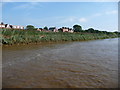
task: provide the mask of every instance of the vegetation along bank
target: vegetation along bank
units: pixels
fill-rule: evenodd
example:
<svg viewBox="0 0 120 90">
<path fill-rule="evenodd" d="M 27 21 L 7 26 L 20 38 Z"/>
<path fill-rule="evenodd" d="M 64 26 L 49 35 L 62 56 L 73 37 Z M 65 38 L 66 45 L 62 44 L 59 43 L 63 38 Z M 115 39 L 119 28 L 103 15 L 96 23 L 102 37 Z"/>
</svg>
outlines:
<svg viewBox="0 0 120 90">
<path fill-rule="evenodd" d="M 2 45 L 3 44 L 11 45 L 14 44 L 26 44 L 33 43 L 48 42 L 53 42 L 68 41 L 77 41 L 92 40 L 99 39 L 114 38 L 120 37 L 120 33 L 116 31 L 117 32 L 111 32 L 103 31 L 95 30 L 92 28 L 87 29 L 89 30 L 82 30 L 81 27 L 73 27 L 74 32 L 73 33 L 67 32 L 61 32 L 63 31 L 56 32 L 52 32 L 45 30 L 46 31 L 42 30 L 44 31 L 39 31 L 35 29 L 30 27 L 31 28 L 26 27 L 28 28 L 23 30 L 15 29 L 5 29 L 5 28 L 0 30 L 1 35 L 0 36 Z"/>
</svg>

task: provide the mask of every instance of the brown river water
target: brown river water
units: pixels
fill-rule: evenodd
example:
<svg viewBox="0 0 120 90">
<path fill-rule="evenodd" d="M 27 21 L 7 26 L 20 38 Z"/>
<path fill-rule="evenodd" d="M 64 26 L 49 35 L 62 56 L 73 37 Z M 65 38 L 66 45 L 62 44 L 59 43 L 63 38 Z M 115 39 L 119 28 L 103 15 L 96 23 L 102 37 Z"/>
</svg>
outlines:
<svg viewBox="0 0 120 90">
<path fill-rule="evenodd" d="M 94 40 L 90 41 L 78 42 L 55 43 L 44 43 L 36 45 L 35 44 L 27 45 L 19 45 L 7 46 L 3 46 L 2 61 L 2 67 L 3 73 L 2 80 L 2 87 L 5 88 L 117 88 L 118 86 L 118 39 L 116 38 L 114 39 Z"/>
</svg>

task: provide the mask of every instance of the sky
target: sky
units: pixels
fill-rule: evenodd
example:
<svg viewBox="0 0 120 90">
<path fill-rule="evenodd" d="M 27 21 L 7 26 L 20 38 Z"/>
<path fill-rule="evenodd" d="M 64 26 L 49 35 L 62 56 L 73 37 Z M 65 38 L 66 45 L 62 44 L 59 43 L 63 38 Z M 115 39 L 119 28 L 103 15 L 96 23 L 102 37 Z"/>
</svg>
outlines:
<svg viewBox="0 0 120 90">
<path fill-rule="evenodd" d="M 51 27 L 55 26 L 58 28 L 65 26 L 68 27 L 73 27 L 73 25 L 77 24 L 81 25 L 83 29 L 93 28 L 98 30 L 105 31 L 117 31 L 118 29 L 118 2 L 3 2 L 2 5 L 2 20 L 4 23 L 8 23 L 8 24 L 25 26 L 29 25 L 33 25 L 38 28 L 40 28 L 46 26 Z"/>
</svg>

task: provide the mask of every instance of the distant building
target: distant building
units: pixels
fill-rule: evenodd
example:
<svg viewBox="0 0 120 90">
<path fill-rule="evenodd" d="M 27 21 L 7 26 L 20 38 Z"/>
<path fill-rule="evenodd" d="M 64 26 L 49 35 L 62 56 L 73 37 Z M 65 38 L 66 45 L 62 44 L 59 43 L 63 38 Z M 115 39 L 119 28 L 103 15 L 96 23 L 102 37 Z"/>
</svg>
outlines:
<svg viewBox="0 0 120 90">
<path fill-rule="evenodd" d="M 24 27 L 23 26 L 13 25 L 12 25 L 14 29 L 24 29 Z"/>
<path fill-rule="evenodd" d="M 36 29 L 39 31 L 43 31 L 43 29 L 41 28 Z"/>
<path fill-rule="evenodd" d="M 57 28 L 55 27 L 51 27 L 50 26 L 49 31 L 58 32 L 59 32 Z"/>
<path fill-rule="evenodd" d="M 71 28 L 63 27 L 57 30 L 60 30 L 58 31 L 64 32 L 68 32 L 73 33 L 73 29 Z"/>
<path fill-rule="evenodd" d="M 22 26 L 15 25 L 5 24 L 2 22 L 1 21 L 0 28 L 4 29 L 2 28 L 13 29 L 24 29 L 24 27 Z"/>
<path fill-rule="evenodd" d="M 66 27 L 62 27 L 62 32 L 68 32 L 69 30 L 70 29 Z"/>
<path fill-rule="evenodd" d="M 72 28 L 71 27 L 68 31 L 68 32 L 73 33 L 74 32 Z"/>
<path fill-rule="evenodd" d="M 5 28 L 5 24 L 2 22 L 1 21 L 0 28 Z"/>
</svg>

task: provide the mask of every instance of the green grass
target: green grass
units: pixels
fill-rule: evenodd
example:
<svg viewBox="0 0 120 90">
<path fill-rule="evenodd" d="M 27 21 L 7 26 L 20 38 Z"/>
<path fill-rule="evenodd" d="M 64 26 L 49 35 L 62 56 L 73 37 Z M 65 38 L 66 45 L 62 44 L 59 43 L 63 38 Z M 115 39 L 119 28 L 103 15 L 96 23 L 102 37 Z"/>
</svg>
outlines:
<svg viewBox="0 0 120 90">
<path fill-rule="evenodd" d="M 4 30 L 0 30 L 1 35 L 0 36 L 2 44 L 10 44 L 8 45 L 15 44 L 23 44 L 21 43 L 27 44 L 32 43 L 47 42 L 52 42 L 67 41 L 79 41 L 90 40 L 99 39 L 114 38 L 118 37 L 118 35 L 114 33 L 110 34 L 98 33 L 88 33 L 84 32 L 78 33 L 69 33 L 65 32 L 67 33 L 59 32 L 42 32 L 38 31 L 22 30 L 16 30 L 6 29 L 2 29 Z"/>
</svg>

